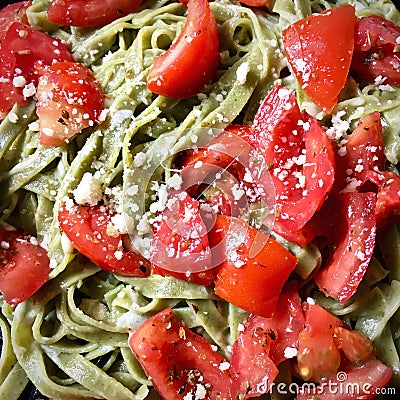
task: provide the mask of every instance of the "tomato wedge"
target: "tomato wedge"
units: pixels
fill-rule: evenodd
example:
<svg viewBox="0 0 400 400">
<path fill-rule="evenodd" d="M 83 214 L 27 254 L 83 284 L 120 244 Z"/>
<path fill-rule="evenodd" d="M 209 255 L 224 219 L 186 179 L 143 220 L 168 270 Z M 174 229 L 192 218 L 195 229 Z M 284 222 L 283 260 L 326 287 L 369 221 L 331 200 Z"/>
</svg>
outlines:
<svg viewBox="0 0 400 400">
<path fill-rule="evenodd" d="M 175 400 L 181 400 L 185 398 L 198 398 L 214 400 L 221 399 L 234 399 L 231 380 L 229 374 L 229 363 L 218 353 L 212 347 L 204 338 L 191 331 L 188 327 L 178 320 L 171 309 L 167 308 L 150 318 L 129 336 L 129 346 L 142 366 L 146 374 L 150 377 L 155 388 L 164 399 Z"/>
<path fill-rule="evenodd" d="M 389 21 L 377 15 L 370 15 L 360 19 L 358 22 L 355 37 L 354 54 L 351 69 L 356 78 L 369 82 L 374 80 L 379 77 L 383 83 L 389 84 L 400 85 L 400 62 L 399 47 L 400 27 Z"/>
<path fill-rule="evenodd" d="M 189 281 L 208 286 L 212 284 L 214 280 L 214 275 L 212 268 L 211 254 L 207 232 L 207 229 L 202 219 L 199 202 L 191 197 L 185 192 L 171 193 L 167 206 L 162 213 L 160 213 L 154 226 L 152 239 L 151 252 L 151 260 L 153 267 L 153 272 L 164 276 L 168 274 L 176 277 L 182 280 Z"/>
<path fill-rule="evenodd" d="M 222 298 L 235 305 L 247 311 L 261 316 L 270 317 L 274 311 L 283 286 L 297 263 L 297 258 L 273 239 L 265 235 L 249 225 L 242 219 L 217 214 L 215 223 L 209 234 L 209 239 L 214 263 L 216 266 L 215 293 Z"/>
<path fill-rule="evenodd" d="M 40 132 L 39 136 L 41 145 L 58 146 L 63 144 L 85 128 L 93 126 L 101 121 L 101 114 L 104 108 L 105 95 L 100 84 L 91 71 L 84 65 L 80 63 L 70 62 L 58 62 L 45 68 L 39 82 L 37 90 L 37 114 L 39 118 Z"/>
<path fill-rule="evenodd" d="M 388 384 L 392 374 L 391 369 L 375 358 L 373 344 L 358 332 L 350 329 L 338 318 L 317 304 L 305 303 L 304 308 L 306 323 L 304 330 L 299 333 L 299 351 L 297 356 L 298 364 L 297 368 L 300 375 L 306 380 L 312 380 L 316 382 L 322 382 L 320 386 L 311 387 L 307 385 L 303 386 L 304 392 L 299 394 L 296 399 L 306 400 L 315 395 L 324 400 L 339 399 L 344 400 L 358 398 L 372 399 L 377 393 L 375 389 L 384 387 Z M 330 384 L 325 384 L 329 378 Z"/>
<path fill-rule="evenodd" d="M 345 142 L 337 159 L 337 173 L 335 179 L 335 191 L 360 189 L 365 180 L 365 175 L 370 171 L 376 172 L 385 170 L 384 144 L 383 139 L 382 126 L 379 112 L 372 112 L 360 120 L 357 126 L 351 134 L 347 136 Z"/>
<path fill-rule="evenodd" d="M 148 77 L 147 84 L 148 89 L 153 92 L 167 97 L 184 99 L 188 98 L 202 90 L 204 85 L 208 84 L 215 78 L 219 63 L 219 36 L 216 22 L 207 0 L 188 0 L 188 14 L 186 23 L 182 32 L 177 39 L 167 51 L 156 59 Z"/>
<path fill-rule="evenodd" d="M 24 301 L 33 295 L 47 281 L 50 270 L 50 261 L 46 250 L 40 246 L 34 238 L 28 235 L 22 234 L 16 230 L 12 231 L 7 230 L 1 227 L 0 230 L 0 290 L 6 302 L 14 306 Z"/>
<path fill-rule="evenodd" d="M 272 317 L 268 318 L 252 315 L 246 320 L 243 331 L 240 332 L 233 348 L 231 363 L 231 374 L 237 393 L 246 394 L 246 398 L 260 395 L 268 392 L 278 372 L 277 366 L 283 361 L 296 355 L 298 344 L 299 333 L 303 330 L 305 321 L 296 282 L 290 281 L 283 289 Z"/>
<path fill-rule="evenodd" d="M 335 155 L 330 141 L 321 125 L 313 118 L 306 113 L 300 111 L 294 92 L 287 88 L 276 86 L 267 96 L 257 112 L 253 124 L 255 135 L 256 145 L 263 157 L 275 187 L 276 216 L 274 229 L 283 236 L 291 234 L 304 226 L 321 206 L 332 187 L 334 181 Z M 268 193 L 268 187 L 263 192 Z"/>
<path fill-rule="evenodd" d="M 357 288 L 365 273 L 373 253 L 375 245 L 376 223 L 375 211 L 376 199 L 376 193 L 343 192 L 330 199 L 331 218 L 334 223 L 335 230 L 331 232 L 330 239 L 333 249 L 326 264 L 317 272 L 314 278 L 320 290 L 326 294 L 343 302 L 347 300 L 356 292 Z"/>
<path fill-rule="evenodd" d="M 66 26 L 89 27 L 98 27 L 103 26 L 113 21 L 136 11 L 143 0 L 103 0 L 100 2 L 96 0 L 53 0 L 50 3 L 47 13 L 47 19 L 52 22 Z"/>
<path fill-rule="evenodd" d="M 125 276 L 145 277 L 149 275 L 150 271 L 150 266 L 148 261 L 141 255 L 135 252 L 124 249 L 124 236 L 118 232 L 111 219 L 112 215 L 105 206 L 84 206 L 75 204 L 70 207 L 62 206 L 59 211 L 58 218 L 60 227 L 79 252 L 88 258 L 95 264 L 101 268 L 109 272 Z"/>
<path fill-rule="evenodd" d="M 234 385 L 236 393 L 240 393 L 246 398 L 259 396 L 269 391 L 279 371 L 274 363 L 269 356 L 270 349 L 275 337 L 274 331 L 259 325 L 256 329 L 246 329 L 238 337 L 234 344 L 231 362 L 231 367 L 230 371 L 234 381 Z"/>
<path fill-rule="evenodd" d="M 320 108 L 330 114 L 338 100 L 338 96 L 345 84 L 351 63 L 354 46 L 354 33 L 357 21 L 354 6 L 345 5 L 340 7 L 329 9 L 320 13 L 316 13 L 296 22 L 283 31 L 283 44 L 290 65 L 304 90 L 313 102 Z"/>
<path fill-rule="evenodd" d="M 50 37 L 44 33 L 30 27 L 19 22 L 13 22 L 10 26 L 0 48 L 0 73 L 2 77 L 0 81 L 0 119 L 4 118 L 6 114 L 10 111 L 14 104 L 22 105 L 27 103 L 31 97 L 35 94 L 39 76 L 37 72 L 37 66 L 42 66 L 50 65 L 58 61 L 73 61 L 73 58 L 67 47 L 58 39 Z"/>
<path fill-rule="evenodd" d="M 27 8 L 31 5 L 31 1 L 23 1 L 9 4 L 0 10 L 0 44 L 5 36 L 8 29 L 13 22 L 18 21 L 24 24 L 28 24 L 26 13 Z"/>
</svg>

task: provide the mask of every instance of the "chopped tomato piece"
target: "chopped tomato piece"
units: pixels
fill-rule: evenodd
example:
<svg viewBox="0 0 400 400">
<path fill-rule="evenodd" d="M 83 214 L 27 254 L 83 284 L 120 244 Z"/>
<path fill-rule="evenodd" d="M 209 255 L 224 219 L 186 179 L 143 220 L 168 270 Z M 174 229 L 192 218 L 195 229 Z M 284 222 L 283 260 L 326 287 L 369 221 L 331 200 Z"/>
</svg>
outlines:
<svg viewBox="0 0 400 400">
<path fill-rule="evenodd" d="M 357 126 L 351 134 L 347 136 L 337 158 L 337 173 L 335 179 L 335 191 L 339 191 L 345 188 L 347 183 L 347 189 L 350 190 L 360 189 L 365 180 L 365 175 L 370 171 L 381 171 L 385 169 L 384 143 L 383 140 L 382 126 L 379 112 L 372 112 L 360 120 Z"/>
<path fill-rule="evenodd" d="M 376 203 L 376 195 L 372 193 L 344 192 L 331 199 L 331 217 L 335 224 L 335 229 L 330 236 L 333 249 L 326 264 L 315 274 L 315 281 L 318 286 L 326 295 L 337 299 L 343 302 L 347 300 L 354 294 L 366 271 L 374 250 L 376 229 L 375 207 Z"/>
<path fill-rule="evenodd" d="M 353 60 L 351 67 L 352 71 L 357 78 L 368 82 L 373 81 L 380 76 L 381 81 L 388 84 L 400 85 L 400 65 L 399 44 L 398 39 L 400 36 L 400 27 L 389 21 L 377 15 L 370 15 L 359 19 L 356 29 Z"/>
<path fill-rule="evenodd" d="M 35 94 L 37 84 L 39 77 L 37 69 L 38 66 L 42 67 L 58 61 L 73 61 L 73 58 L 67 47 L 58 39 L 49 36 L 44 33 L 19 22 L 14 22 L 10 26 L 0 48 L 0 73 L 2 77 L 0 81 L 0 119 L 3 119 L 15 104 L 21 105 L 27 103 L 31 97 Z"/>
<path fill-rule="evenodd" d="M 370 358 L 374 355 L 375 351 L 373 344 L 359 332 L 345 328 L 340 326 L 336 326 L 333 330 L 333 335 L 334 341 L 338 349 L 341 350 L 348 360 L 354 363 L 359 363 L 365 361 Z"/>
<path fill-rule="evenodd" d="M 129 346 L 142 366 L 146 374 L 150 377 L 155 388 L 163 398 L 171 400 L 180 400 L 184 398 L 203 398 L 212 400 L 223 399 L 234 399 L 231 380 L 229 374 L 229 363 L 218 353 L 212 347 L 204 338 L 191 331 L 187 326 L 177 319 L 172 310 L 168 308 L 150 318 L 135 331 L 130 334 L 129 341 Z"/>
<path fill-rule="evenodd" d="M 297 258 L 273 239 L 269 237 L 250 226 L 242 219 L 217 214 L 215 223 L 209 234 L 209 238 L 213 259 L 213 264 L 216 265 L 215 293 L 222 298 L 239 307 L 254 314 L 269 317 L 273 314 L 283 286 L 297 263 Z"/>
<path fill-rule="evenodd" d="M 320 13 L 316 13 L 296 22 L 283 31 L 283 44 L 290 64 L 304 90 L 313 102 L 329 114 L 337 103 L 339 94 L 346 82 L 351 63 L 354 44 L 354 33 L 357 20 L 354 7 L 350 5 L 345 5 L 340 7 L 329 9 Z"/>
<path fill-rule="evenodd" d="M 342 322 L 336 317 L 323 308 L 316 304 L 305 304 L 306 327 L 299 333 L 299 345 L 297 357 L 299 374 L 305 381 L 321 381 L 322 378 L 334 376 L 338 370 L 341 360 L 340 352 L 335 343 L 333 338 L 334 328 L 337 326 L 342 326 Z"/>
<path fill-rule="evenodd" d="M 90 206 L 74 205 L 68 208 L 64 205 L 59 209 L 58 218 L 60 227 L 65 234 L 79 252 L 88 258 L 95 264 L 106 271 L 124 276 L 131 276 L 144 277 L 150 274 L 150 266 L 148 261 L 141 255 L 131 250 L 127 250 L 124 246 L 124 237 L 112 223 L 112 215 L 105 206 Z"/>
<path fill-rule="evenodd" d="M 271 9 L 272 6 L 274 2 L 274 0 L 241 0 L 240 3 L 245 4 L 252 7 L 265 7 L 269 9 Z"/>
<path fill-rule="evenodd" d="M 178 192 L 171 195 L 164 211 L 160 213 L 154 226 L 151 249 L 151 260 L 153 267 L 153 272 L 164 276 L 168 274 L 183 280 L 205 285 L 211 285 L 214 280 L 214 273 L 212 269 L 211 254 L 207 233 L 207 229 L 202 219 L 199 202 L 191 197 L 185 192 Z"/>
<path fill-rule="evenodd" d="M 90 70 L 82 64 L 73 62 L 58 62 L 45 68 L 37 89 L 37 115 L 39 116 L 40 130 L 40 143 L 44 145 L 57 146 L 61 145 L 86 128 L 101 122 L 101 113 L 104 108 L 104 93 L 100 84 Z"/>
<path fill-rule="evenodd" d="M 6 302 L 14 306 L 26 300 L 39 290 L 47 280 L 50 272 L 50 261 L 46 250 L 40 246 L 32 236 L 22 234 L 17 231 L 10 231 L 0 227 L 0 290 Z"/>
<path fill-rule="evenodd" d="M 305 303 L 304 308 L 306 319 L 306 324 L 304 330 L 300 332 L 299 339 L 299 351 L 297 356 L 298 366 L 298 371 L 301 377 L 307 381 L 311 380 L 318 382 L 324 381 L 324 379 L 334 377 L 338 371 L 340 365 L 355 363 L 359 365 L 367 362 L 374 357 L 375 351 L 372 343 L 360 333 L 350 329 L 338 318 L 317 304 L 312 304 Z"/>
<path fill-rule="evenodd" d="M 47 13 L 47 17 L 49 21 L 62 25 L 68 26 L 87 27 L 98 27 L 103 26 L 113 21 L 136 11 L 143 0 L 103 0 L 100 2 L 96 0 L 53 0 L 50 4 Z"/>
<path fill-rule="evenodd" d="M 219 63 L 219 36 L 216 22 L 207 0 L 188 0 L 188 14 L 185 26 L 181 34 L 168 50 L 156 59 L 148 77 L 147 84 L 148 89 L 155 93 L 173 98 L 189 98 L 203 89 L 204 85 L 208 84 L 215 78 Z"/>
<path fill-rule="evenodd" d="M 265 160 L 265 165 L 269 170 L 275 189 L 276 212 L 274 229 L 283 236 L 290 234 L 302 228 L 322 205 L 334 182 L 335 158 L 332 146 L 322 126 L 313 118 L 306 113 L 300 111 L 294 92 L 290 89 L 277 86 L 268 95 L 257 112 L 253 124 L 257 148 Z M 263 191 L 268 193 L 268 187 Z"/>
<path fill-rule="evenodd" d="M 245 328 L 244 332 L 240 333 L 234 344 L 231 361 L 231 367 L 230 371 L 234 382 L 235 392 L 241 394 L 246 398 L 259 396 L 268 392 L 278 373 L 278 369 L 269 356 L 271 344 L 275 339 L 275 332 L 267 327 L 259 326 L 254 329 Z"/>
<path fill-rule="evenodd" d="M 24 24 L 28 24 L 26 13 L 27 8 L 31 5 L 31 1 L 23 1 L 9 4 L 0 10 L 0 44 L 5 36 L 8 29 L 13 22 L 18 21 Z"/>
<path fill-rule="evenodd" d="M 373 183 L 377 188 L 377 197 L 375 211 L 376 221 L 378 229 L 383 229 L 392 224 L 400 222 L 400 199 L 399 195 L 400 191 L 400 176 L 390 171 L 369 171 L 363 175 L 363 184 Z"/>
<path fill-rule="evenodd" d="M 252 315 L 247 319 L 243 331 L 239 333 L 238 340 L 234 343 L 231 361 L 231 373 L 237 393 L 246 394 L 246 398 L 264 394 L 268 391 L 278 372 L 277 366 L 285 359 L 295 357 L 297 352 L 299 332 L 303 330 L 305 322 L 296 283 L 291 280 L 284 288 L 280 296 L 273 316 L 268 318 Z"/>
</svg>

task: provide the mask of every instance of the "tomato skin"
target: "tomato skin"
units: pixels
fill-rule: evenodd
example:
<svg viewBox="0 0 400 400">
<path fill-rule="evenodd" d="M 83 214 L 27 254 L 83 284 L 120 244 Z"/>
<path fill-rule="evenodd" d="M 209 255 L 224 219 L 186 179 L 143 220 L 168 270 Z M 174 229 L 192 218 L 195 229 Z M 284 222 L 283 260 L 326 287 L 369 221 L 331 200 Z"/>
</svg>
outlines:
<svg viewBox="0 0 400 400">
<path fill-rule="evenodd" d="M 74 205 L 68 208 L 64 205 L 60 209 L 58 213 L 58 219 L 60 227 L 79 252 L 88 258 L 95 264 L 106 271 L 124 276 L 144 277 L 149 275 L 150 271 L 150 266 L 148 261 L 141 255 L 135 252 L 126 250 L 123 246 L 123 237 L 112 224 L 110 212 L 103 206 L 90 206 Z"/>
<path fill-rule="evenodd" d="M 204 85 L 208 84 L 215 78 L 219 64 L 219 36 L 216 22 L 207 0 L 189 0 L 187 21 L 181 34 L 168 50 L 156 59 L 147 79 L 147 86 L 150 91 L 157 94 L 173 98 L 185 99 L 190 97 L 202 90 Z"/>
<path fill-rule="evenodd" d="M 47 13 L 47 19 L 52 22 L 65 26 L 88 27 L 101 27 L 113 21 L 136 11 L 142 2 L 142 0 L 104 0 L 100 2 L 96 0 L 53 0 L 50 4 Z"/>
<path fill-rule="evenodd" d="M 22 2 L 13 3 L 9 4 L 0 10 L 0 43 L 2 42 L 10 25 L 15 21 L 18 21 L 24 24 L 28 24 L 26 13 L 27 8 L 31 5 L 31 1 L 20 1 Z"/>
<path fill-rule="evenodd" d="M 174 400 L 180 400 L 188 393 L 195 393 L 197 385 L 205 389 L 207 393 L 205 398 L 212 400 L 223 399 L 232 399 L 232 385 L 228 370 L 223 367 L 227 361 L 220 354 L 213 350 L 210 344 L 202 337 L 196 334 L 176 318 L 172 310 L 168 308 L 151 317 L 134 332 L 129 335 L 129 346 L 142 366 L 147 375 L 151 377 L 154 386 L 160 395 L 165 399 Z"/>
<path fill-rule="evenodd" d="M 22 234 L 16 231 L 9 231 L 0 227 L 0 239 L 1 243 L 0 254 L 0 290 L 6 302 L 14 306 L 24 301 L 33 295 L 47 281 L 50 270 L 50 261 L 46 250 L 34 242 L 30 236 Z"/>
<path fill-rule="evenodd" d="M 351 63 L 354 44 L 354 32 L 357 20 L 354 7 L 349 4 L 311 15 L 296 22 L 283 31 L 283 44 L 289 62 L 305 92 L 316 105 L 329 114 L 337 103 L 339 94 L 345 84 Z"/>
<path fill-rule="evenodd" d="M 39 116 L 40 132 L 39 136 L 41 144 L 49 146 L 58 146 L 63 144 L 85 128 L 101 122 L 101 113 L 104 108 L 105 95 L 100 84 L 90 70 L 82 64 L 73 62 L 58 62 L 45 68 L 39 82 L 37 90 L 37 115 Z"/>
<path fill-rule="evenodd" d="M 355 37 L 355 43 L 353 60 L 351 68 L 352 72 L 357 78 L 368 82 L 373 81 L 380 75 L 386 84 L 400 85 L 400 57 L 398 53 L 398 44 L 397 39 L 400 35 L 400 27 L 389 21 L 377 15 L 370 15 L 360 19 L 358 22 Z"/>
<path fill-rule="evenodd" d="M 215 223 L 209 234 L 210 245 L 212 250 L 213 262 L 216 266 L 215 293 L 222 298 L 235 305 L 251 313 L 262 316 L 269 317 L 273 314 L 282 288 L 297 263 L 297 258 L 273 239 L 263 234 L 247 224 L 244 220 L 217 214 Z"/>
<path fill-rule="evenodd" d="M 13 22 L 10 26 L 4 39 L 1 45 L 0 54 L 0 73 L 3 78 L 0 83 L 0 119 L 3 119 L 7 113 L 11 110 L 14 104 L 22 105 L 27 103 L 30 99 L 24 97 L 23 91 L 23 87 L 16 87 L 13 82 L 14 78 L 18 77 L 22 77 L 28 84 L 32 82 L 36 87 L 39 77 L 37 66 L 46 66 L 58 61 L 73 61 L 73 58 L 67 47 L 58 39 L 50 37 L 44 33 L 30 27 L 19 22 Z"/>
<path fill-rule="evenodd" d="M 212 284 L 214 280 L 214 273 L 212 269 L 211 254 L 207 233 L 207 229 L 202 219 L 199 202 L 191 197 L 185 192 L 181 192 L 175 193 L 173 191 L 169 198 L 168 206 L 160 213 L 154 226 L 152 239 L 151 252 L 150 256 L 153 268 L 153 273 L 159 274 L 163 276 L 170 275 L 186 281 L 192 282 L 208 286 Z"/>
<path fill-rule="evenodd" d="M 313 118 L 306 113 L 300 111 L 294 92 L 287 88 L 276 86 L 267 96 L 257 112 L 253 124 L 257 147 L 263 156 L 275 188 L 276 213 L 274 230 L 285 237 L 302 228 L 322 205 L 334 182 L 335 158 L 332 146 L 322 126 Z"/>
<path fill-rule="evenodd" d="M 335 205 L 332 209 L 331 215 L 335 223 L 335 233 L 332 232 L 330 238 L 334 248 L 329 257 L 326 264 L 317 272 L 314 278 L 318 286 L 326 295 L 337 299 L 341 302 L 348 300 L 355 292 L 366 271 L 374 250 L 376 229 L 376 219 L 375 215 L 376 195 L 370 192 L 365 193 L 351 192 L 344 192 L 331 199 L 331 204 Z"/>
</svg>

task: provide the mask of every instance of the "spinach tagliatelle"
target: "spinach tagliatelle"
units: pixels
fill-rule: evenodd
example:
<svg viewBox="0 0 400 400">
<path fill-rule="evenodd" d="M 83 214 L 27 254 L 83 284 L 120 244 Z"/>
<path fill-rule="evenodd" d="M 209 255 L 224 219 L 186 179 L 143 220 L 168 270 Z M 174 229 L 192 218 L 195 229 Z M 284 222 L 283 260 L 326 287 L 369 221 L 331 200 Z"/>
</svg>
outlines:
<svg viewBox="0 0 400 400">
<path fill-rule="evenodd" d="M 27 384 L 31 381 L 45 397 L 67 399 L 93 398 L 114 400 L 157 398 L 152 385 L 128 346 L 128 334 L 157 312 L 170 306 L 181 321 L 210 341 L 229 359 L 238 332 L 248 313 L 218 298 L 211 288 L 155 274 L 145 278 L 129 278 L 107 273 L 97 267 L 71 248 L 59 229 L 57 215 L 62 202 L 78 193 L 82 184 L 94 185 L 101 190 L 104 201 L 112 203 L 137 245 L 146 252 L 150 232 L 144 228 L 153 213 L 154 204 L 159 200 L 174 174 L 173 156 L 183 150 L 204 144 L 235 120 L 250 125 L 261 101 L 277 81 L 295 90 L 301 107 L 313 112 L 313 105 L 299 86 L 287 63 L 282 47 L 282 29 L 311 13 L 349 3 L 354 5 L 358 16 L 378 14 L 400 25 L 400 14 L 389 0 L 368 1 L 276 0 L 272 12 L 250 8 L 230 0 L 216 0 L 210 4 L 218 26 L 221 44 L 220 65 L 217 79 L 196 96 L 186 100 L 170 99 L 147 91 L 146 79 L 156 57 L 164 52 L 182 31 L 186 20 L 186 6 L 165 0 L 144 2 L 138 11 L 97 29 L 59 27 L 46 20 L 47 0 L 34 0 L 26 13 L 31 25 L 65 41 L 76 59 L 91 68 L 103 87 L 107 98 L 107 118 L 101 125 L 87 129 L 70 142 L 60 147 L 46 147 L 39 144 L 34 103 L 14 108 L 0 125 L 0 207 L 2 223 L 20 227 L 35 236 L 47 250 L 52 263 L 49 281 L 31 298 L 13 308 L 1 299 L 0 325 L 3 341 L 0 363 L 0 399 L 18 399 Z M 379 238 L 380 255 L 373 258 L 367 273 L 356 295 L 344 304 L 327 298 L 310 286 L 310 291 L 315 300 L 354 327 L 374 342 L 378 357 L 393 370 L 392 386 L 400 387 L 400 232 L 395 224 Z M 354 128 L 361 118 L 373 111 L 380 111 L 384 125 L 385 153 L 390 170 L 395 171 L 400 158 L 400 88 L 377 82 L 362 88 L 353 88 L 350 96 L 340 100 L 331 115 L 320 115 L 320 121 L 338 135 Z M 316 267 L 321 257 L 317 248 L 310 245 L 305 248 L 276 238 L 298 257 L 297 272 L 301 278 L 305 269 Z M 275 392 L 270 398 L 280 398 Z"/>
</svg>

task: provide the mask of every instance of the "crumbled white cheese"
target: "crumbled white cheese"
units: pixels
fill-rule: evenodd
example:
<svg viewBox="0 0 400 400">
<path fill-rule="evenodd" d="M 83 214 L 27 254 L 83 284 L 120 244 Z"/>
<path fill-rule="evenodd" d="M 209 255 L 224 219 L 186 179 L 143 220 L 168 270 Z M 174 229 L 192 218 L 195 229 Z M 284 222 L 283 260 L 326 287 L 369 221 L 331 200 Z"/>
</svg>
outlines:
<svg viewBox="0 0 400 400">
<path fill-rule="evenodd" d="M 77 204 L 84 204 L 95 205 L 102 199 L 103 195 L 100 182 L 89 172 L 85 172 L 78 186 L 73 192 L 74 198 Z"/>
<path fill-rule="evenodd" d="M 298 352 L 296 348 L 290 347 L 286 347 L 284 350 L 284 357 L 288 359 L 296 357 Z"/>
<path fill-rule="evenodd" d="M 248 62 L 243 62 L 238 68 L 236 72 L 236 75 L 239 83 L 243 85 L 246 81 L 247 80 L 247 76 L 250 70 L 250 67 Z"/>
<path fill-rule="evenodd" d="M 169 187 L 176 190 L 180 190 L 182 185 L 183 181 L 181 177 L 178 173 L 176 173 L 170 177 L 167 182 L 168 187 Z"/>
</svg>

